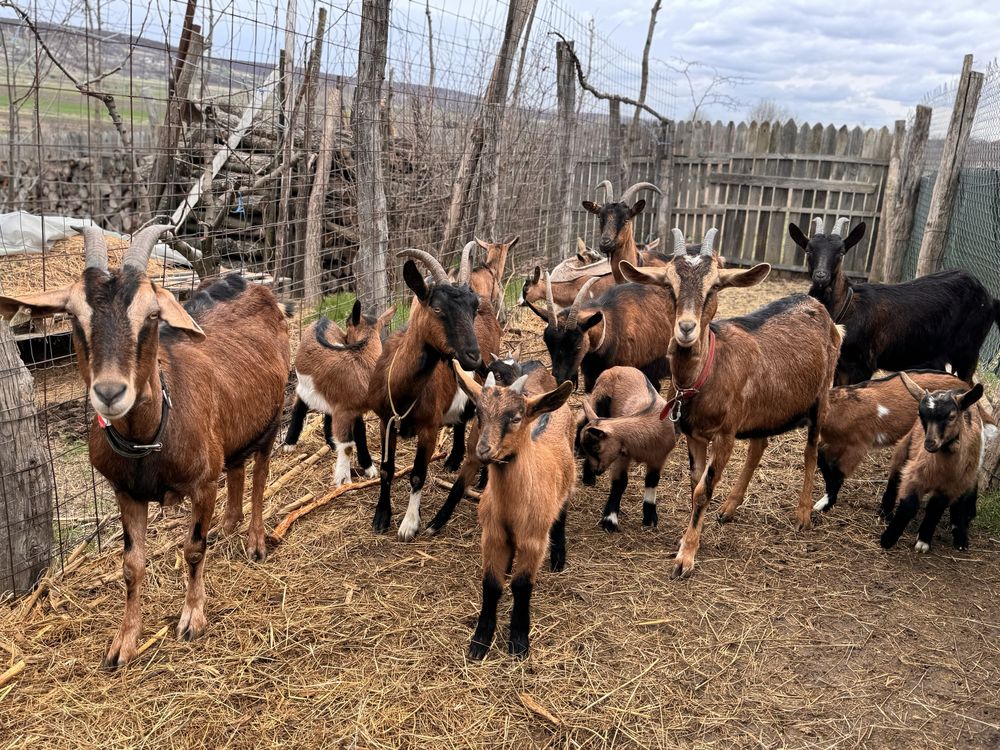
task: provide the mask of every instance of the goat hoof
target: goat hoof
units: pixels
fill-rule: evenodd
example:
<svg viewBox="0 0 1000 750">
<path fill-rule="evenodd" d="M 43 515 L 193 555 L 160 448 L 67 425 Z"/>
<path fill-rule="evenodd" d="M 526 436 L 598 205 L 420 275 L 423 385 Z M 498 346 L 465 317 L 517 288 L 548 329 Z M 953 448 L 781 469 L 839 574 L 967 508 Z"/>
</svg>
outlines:
<svg viewBox="0 0 1000 750">
<path fill-rule="evenodd" d="M 969 549 L 969 541 L 966 534 L 959 532 L 953 532 L 953 546 L 956 550 L 965 551 Z"/>
<path fill-rule="evenodd" d="M 252 547 L 248 549 L 248 556 L 251 561 L 258 563 L 264 563 L 267 557 L 266 545 L 261 544 L 259 547 Z"/>
<path fill-rule="evenodd" d="M 919 553 L 925 553 L 929 552 L 930 548 L 930 544 L 922 540 L 918 540 L 915 545 L 915 551 Z"/>
<path fill-rule="evenodd" d="M 378 469 L 374 465 L 370 465 L 370 466 L 364 469 L 363 472 L 364 476 L 369 479 L 375 478 L 378 474 Z"/>
<path fill-rule="evenodd" d="M 461 468 L 462 460 L 464 460 L 460 457 L 456 458 L 450 455 L 443 465 L 445 470 L 449 472 L 455 472 Z"/>
<path fill-rule="evenodd" d="M 597 482 L 596 476 L 585 474 L 582 477 L 581 481 L 583 485 L 588 486 L 596 486 Z"/>
<path fill-rule="evenodd" d="M 126 648 L 122 646 L 117 646 L 113 643 L 109 650 L 101 662 L 100 666 L 101 670 L 112 672 L 126 665 L 136 654 L 137 650 L 134 646 L 130 648 Z"/>
<path fill-rule="evenodd" d="M 645 527 L 651 527 L 656 528 L 658 525 L 658 514 L 655 506 L 649 506 L 648 504 L 644 504 L 644 511 L 642 525 Z"/>
<path fill-rule="evenodd" d="M 889 535 L 888 531 L 882 533 L 880 537 L 880 544 L 883 549 L 888 550 L 894 546 L 896 542 L 896 538 Z"/>
<path fill-rule="evenodd" d="M 200 637 L 204 632 L 207 626 L 207 620 L 203 612 L 199 610 L 190 609 L 185 606 L 177 626 L 177 637 L 183 640 L 192 641 Z"/>
<path fill-rule="evenodd" d="M 485 657 L 489 649 L 489 645 L 473 640 L 470 644 L 467 655 L 469 659 L 477 661 L 482 661 Z"/>
<path fill-rule="evenodd" d="M 564 551 L 560 553 L 555 553 L 550 556 L 550 568 L 552 572 L 561 572 L 565 569 L 566 563 L 566 556 Z"/>
<path fill-rule="evenodd" d="M 692 575 L 694 567 L 693 563 L 687 564 L 678 560 L 675 564 L 671 573 L 671 579 L 675 580 L 677 579 L 688 578 Z"/>
<path fill-rule="evenodd" d="M 508 646 L 508 650 L 511 655 L 517 658 L 523 659 L 528 655 L 529 649 L 529 642 L 527 634 L 522 634 L 512 634 Z"/>
<path fill-rule="evenodd" d="M 372 527 L 375 534 L 384 534 L 388 532 L 391 518 L 391 514 L 387 511 L 377 510 L 373 519 Z"/>
<path fill-rule="evenodd" d="M 828 495 L 824 495 L 813 505 L 813 510 L 823 512 L 827 512 L 832 508 L 834 503 L 831 501 Z"/>
<path fill-rule="evenodd" d="M 734 514 L 720 511 L 717 517 L 717 521 L 721 524 L 725 524 L 730 522 L 734 519 Z"/>
<path fill-rule="evenodd" d="M 285 454 L 290 454 L 294 452 L 296 448 L 296 444 L 289 444 L 287 443 L 282 445 L 281 451 Z"/>
</svg>

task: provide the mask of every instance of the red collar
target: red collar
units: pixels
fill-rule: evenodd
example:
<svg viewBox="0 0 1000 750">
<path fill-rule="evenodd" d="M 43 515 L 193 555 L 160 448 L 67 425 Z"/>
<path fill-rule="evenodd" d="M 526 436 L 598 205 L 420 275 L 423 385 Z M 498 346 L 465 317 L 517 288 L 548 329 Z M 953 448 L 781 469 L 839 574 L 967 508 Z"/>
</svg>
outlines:
<svg viewBox="0 0 1000 750">
<path fill-rule="evenodd" d="M 681 416 L 681 405 L 698 394 L 710 375 L 714 359 L 716 340 L 716 336 L 710 327 L 709 332 L 709 342 L 707 356 L 701 372 L 694 384 L 687 388 L 675 388 L 675 396 L 667 402 L 660 414 L 660 421 L 664 420 L 669 416 L 672 422 L 677 422 Z"/>
</svg>

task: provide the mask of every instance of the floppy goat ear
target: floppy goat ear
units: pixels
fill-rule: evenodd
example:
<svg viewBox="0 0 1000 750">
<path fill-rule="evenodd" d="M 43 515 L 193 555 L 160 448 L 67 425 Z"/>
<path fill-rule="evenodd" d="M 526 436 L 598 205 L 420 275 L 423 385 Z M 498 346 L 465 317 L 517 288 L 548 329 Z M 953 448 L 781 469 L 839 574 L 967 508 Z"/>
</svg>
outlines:
<svg viewBox="0 0 1000 750">
<path fill-rule="evenodd" d="M 736 271 L 720 274 L 720 284 L 722 288 L 737 287 L 748 287 L 761 283 L 769 275 L 771 268 L 770 264 L 766 263 L 762 263 L 744 271 Z"/>
<path fill-rule="evenodd" d="M 453 360 L 452 364 L 456 374 L 458 384 L 465 393 L 477 404 L 483 388 L 468 374 L 461 367 L 457 360 Z"/>
<path fill-rule="evenodd" d="M 974 387 L 957 397 L 956 401 L 961 411 L 965 411 L 981 399 L 984 393 L 983 384 L 977 383 Z"/>
<path fill-rule="evenodd" d="M 619 263 L 619 268 L 624 278 L 631 282 L 660 286 L 664 285 L 665 277 L 665 273 L 664 269 L 655 267 L 647 268 L 637 268 L 628 261 L 624 260 Z"/>
<path fill-rule="evenodd" d="M 19 298 L 0 296 L 0 316 L 8 320 L 14 317 L 19 310 L 23 308 L 27 309 L 29 315 L 33 318 L 50 316 L 56 313 L 64 312 L 69 297 L 70 287 L 27 295 Z"/>
<path fill-rule="evenodd" d="M 906 389 L 914 399 L 919 403 L 926 393 L 926 391 L 913 381 L 906 373 L 901 371 L 899 374 L 901 381 Z"/>
<path fill-rule="evenodd" d="M 794 242 L 801 248 L 805 250 L 808 244 L 808 239 L 797 225 L 791 222 L 788 229 L 789 235 Z"/>
<path fill-rule="evenodd" d="M 556 389 L 532 398 L 527 399 L 525 413 L 526 417 L 529 419 L 536 417 L 544 413 L 553 411 L 561 407 L 567 400 L 574 389 L 574 384 L 570 381 L 563 381 Z"/>
<path fill-rule="evenodd" d="M 161 319 L 173 328 L 184 331 L 192 340 L 200 342 L 205 339 L 205 332 L 169 291 L 161 287 L 154 285 L 157 302 L 159 306 Z"/>
<path fill-rule="evenodd" d="M 855 227 L 844 241 L 844 246 L 845 252 L 849 250 L 860 242 L 864 236 L 866 230 L 866 226 L 865 222 L 861 222 L 858 226 Z"/>
<path fill-rule="evenodd" d="M 592 201 L 582 201 L 581 204 L 584 209 L 593 214 L 598 215 L 600 212 L 600 206 Z"/>
<path fill-rule="evenodd" d="M 581 332 L 585 332 L 601 322 L 604 318 L 603 312 L 599 311 L 589 317 L 584 321 L 580 322 L 579 327 Z"/>
</svg>

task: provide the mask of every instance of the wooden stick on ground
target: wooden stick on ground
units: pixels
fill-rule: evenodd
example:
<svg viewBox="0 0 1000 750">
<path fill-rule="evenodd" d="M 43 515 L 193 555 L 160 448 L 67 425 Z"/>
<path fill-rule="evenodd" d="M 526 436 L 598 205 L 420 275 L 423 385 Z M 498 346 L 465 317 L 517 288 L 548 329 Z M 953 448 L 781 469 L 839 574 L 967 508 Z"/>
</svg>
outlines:
<svg viewBox="0 0 1000 750">
<path fill-rule="evenodd" d="M 24 669 L 26 665 L 26 661 L 22 659 L 16 663 L 0 675 L 0 689 L 19 675 Z"/>
</svg>

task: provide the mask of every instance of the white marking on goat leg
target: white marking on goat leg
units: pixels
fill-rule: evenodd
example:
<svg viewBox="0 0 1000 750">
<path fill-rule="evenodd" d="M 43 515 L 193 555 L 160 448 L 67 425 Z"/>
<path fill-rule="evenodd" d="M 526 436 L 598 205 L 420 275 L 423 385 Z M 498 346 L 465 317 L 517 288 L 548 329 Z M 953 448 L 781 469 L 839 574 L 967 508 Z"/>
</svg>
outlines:
<svg viewBox="0 0 1000 750">
<path fill-rule="evenodd" d="M 657 503 L 656 494 L 656 487 L 645 487 L 643 493 L 643 503 L 651 505 L 655 507 Z"/>
<path fill-rule="evenodd" d="M 398 538 L 403 541 L 410 541 L 415 537 L 420 525 L 420 511 L 421 491 L 417 491 L 410 494 L 408 507 L 405 515 L 398 529 Z"/>
<path fill-rule="evenodd" d="M 886 407 L 878 403 L 877 408 L 877 414 L 878 418 L 884 418 L 890 414 L 890 410 Z"/>
<path fill-rule="evenodd" d="M 296 449 L 296 444 L 283 444 L 281 448 L 282 453 L 288 454 L 293 453 Z"/>
<path fill-rule="evenodd" d="M 826 509 L 830 504 L 828 495 L 825 494 L 814 504 L 813 509 L 816 511 L 822 511 Z"/>
<path fill-rule="evenodd" d="M 954 369 L 951 363 L 946 363 L 944 366 L 944 370 L 945 372 L 950 374 L 954 374 Z"/>
<path fill-rule="evenodd" d="M 363 471 L 366 478 L 375 478 L 378 474 L 378 469 L 373 462 L 373 464 Z"/>
<path fill-rule="evenodd" d="M 354 442 L 343 442 L 335 441 L 335 445 L 337 456 L 336 465 L 334 473 L 334 486 L 338 487 L 346 483 L 350 482 L 351 476 L 351 454 L 354 448 Z"/>
<path fill-rule="evenodd" d="M 921 540 L 918 540 L 915 545 L 915 551 L 919 553 L 925 553 L 929 552 L 930 548 L 930 544 L 925 542 Z"/>
<path fill-rule="evenodd" d="M 615 511 L 605 516 L 604 519 L 605 522 L 609 523 L 616 528 L 618 527 L 618 515 Z"/>
</svg>

